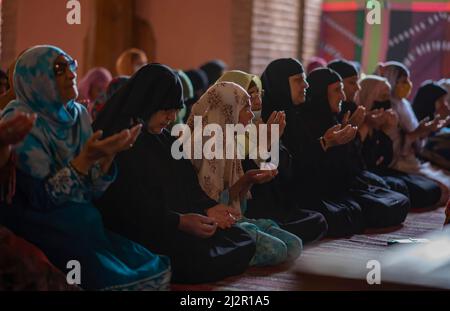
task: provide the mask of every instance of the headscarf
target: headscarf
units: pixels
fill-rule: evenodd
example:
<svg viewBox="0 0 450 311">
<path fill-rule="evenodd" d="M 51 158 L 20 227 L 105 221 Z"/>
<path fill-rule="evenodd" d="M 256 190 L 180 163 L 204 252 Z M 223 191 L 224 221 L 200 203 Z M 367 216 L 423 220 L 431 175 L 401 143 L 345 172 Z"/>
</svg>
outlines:
<svg viewBox="0 0 450 311">
<path fill-rule="evenodd" d="M 188 76 L 181 70 L 176 71 L 182 83 L 183 89 L 183 97 L 184 101 L 186 101 L 193 98 L 194 96 L 194 91 L 192 83 Z"/>
<path fill-rule="evenodd" d="M 308 86 L 305 104 L 300 106 L 301 113 L 305 115 L 309 120 L 309 126 L 308 126 L 315 138 L 319 138 L 324 134 L 326 130 L 337 124 L 337 114 L 333 113 L 330 107 L 328 97 L 328 86 L 337 82 L 342 82 L 342 78 L 334 70 L 327 68 L 318 68 L 310 73 L 307 78 Z"/>
<path fill-rule="evenodd" d="M 200 92 L 198 91 L 204 92 L 207 90 L 208 86 L 208 77 L 204 71 L 199 69 L 195 69 L 193 70 L 189 70 L 185 72 L 192 84 L 194 92 L 195 93 Z"/>
<path fill-rule="evenodd" d="M 93 102 L 94 101 L 98 100 L 101 102 L 105 100 L 105 98 L 101 99 L 97 98 L 90 98 L 90 92 L 92 88 L 95 84 L 101 84 L 105 86 L 105 94 L 106 92 L 106 88 L 111 81 L 112 77 L 111 73 L 105 68 L 98 67 L 90 70 L 88 72 L 85 76 L 79 83 L 78 88 L 80 93 L 79 96 L 80 99 L 87 99 Z"/>
<path fill-rule="evenodd" d="M 416 116 L 419 121 L 427 117 L 431 120 L 435 118 L 435 103 L 439 98 L 448 94 L 447 90 L 441 86 L 437 83 L 430 80 L 427 80 L 422 84 L 417 93 L 414 100 L 413 105 L 413 109 Z"/>
<path fill-rule="evenodd" d="M 308 75 L 310 73 L 314 70 L 318 68 L 326 67 L 327 65 L 327 64 L 326 60 L 320 57 L 318 57 L 314 56 L 310 58 L 308 64 L 306 73 L 307 71 Z"/>
<path fill-rule="evenodd" d="M 375 74 L 386 78 L 391 86 L 391 91 L 393 96 L 394 94 L 396 86 L 397 88 L 398 81 L 401 76 L 410 76 L 410 73 L 406 66 L 399 62 L 395 61 L 390 61 L 383 63 L 379 63 L 377 68 Z"/>
<path fill-rule="evenodd" d="M 204 71 L 206 74 L 208 78 L 208 86 L 210 86 L 214 84 L 220 77 L 227 68 L 227 65 L 221 60 L 213 60 L 201 66 L 200 69 Z"/>
<path fill-rule="evenodd" d="M 132 48 L 125 51 L 121 54 L 117 60 L 116 65 L 116 70 L 118 75 L 122 75 L 129 76 L 133 75 L 139 68 L 135 68 L 134 64 L 137 60 L 141 60 L 143 64 L 144 63 L 148 63 L 148 59 L 146 54 L 144 51 L 134 48 Z"/>
<path fill-rule="evenodd" d="M 107 101 L 122 87 L 129 81 L 130 77 L 128 76 L 119 76 L 115 78 L 109 83 L 109 84 L 107 88 L 106 95 L 106 101 Z"/>
<path fill-rule="evenodd" d="M 191 141 L 201 140 L 204 144 L 210 138 L 204 137 L 195 137 L 194 126 L 194 116 L 203 116 L 203 124 L 202 128 L 209 124 L 217 124 L 222 128 L 224 143 L 223 147 L 224 159 L 216 159 L 208 160 L 203 157 L 199 160 L 192 160 L 193 164 L 197 171 L 199 182 L 206 194 L 211 198 L 218 201 L 222 192 L 227 188 L 233 186 L 244 174 L 242 167 L 241 160 L 236 157 L 233 159 L 225 159 L 225 153 L 227 140 L 226 129 L 226 124 L 236 125 L 239 121 L 239 113 L 249 102 L 249 96 L 246 91 L 240 86 L 231 82 L 220 82 L 211 87 L 200 99 L 193 107 L 192 113 L 188 121 L 192 133 Z M 240 202 L 232 202 L 232 206 L 240 211 Z M 228 139 L 230 142 L 235 143 L 234 137 Z"/>
<path fill-rule="evenodd" d="M 252 82 L 255 84 L 259 91 L 260 93 L 262 90 L 262 84 L 261 80 L 257 75 L 249 74 L 245 72 L 238 70 L 231 70 L 233 71 L 228 71 L 223 74 L 218 80 L 216 83 L 225 82 L 233 82 L 239 85 L 247 91 L 248 91 Z"/>
<path fill-rule="evenodd" d="M 402 129 L 407 132 L 412 132 L 418 127 L 419 123 L 412 109 L 410 102 L 406 98 L 400 99 L 400 100 L 394 97 L 395 91 L 400 77 L 405 75 L 409 77 L 410 75 L 409 70 L 401 63 L 394 61 L 390 61 L 385 63 L 380 63 L 375 73 L 386 78 L 391 86 L 391 101 L 393 110 L 397 113 L 399 120 L 399 124 Z"/>
<path fill-rule="evenodd" d="M 361 89 L 358 93 L 356 99 L 357 104 L 365 107 L 369 111 L 375 108 L 373 106 L 376 99 L 380 97 L 381 93 L 386 86 L 386 82 L 388 85 L 387 79 L 374 75 L 369 75 L 360 81 Z"/>
<path fill-rule="evenodd" d="M 107 100 L 111 98 L 114 93 L 122 86 L 125 85 L 129 78 L 128 76 L 120 76 L 111 80 L 109 83 L 103 96 L 101 95 L 97 100 L 92 102 L 92 101 L 88 103 L 88 111 L 93 121 L 94 120 L 95 120 L 100 112 L 104 109 L 105 104 Z"/>
<path fill-rule="evenodd" d="M 30 113 L 36 113 L 38 117 L 29 135 L 16 148 L 19 158 L 18 165 L 21 170 L 36 178 L 45 178 L 51 173 L 66 166 L 73 157 L 78 154 L 92 133 L 89 116 L 85 108 L 73 100 L 64 103 L 59 94 L 54 71 L 54 62 L 61 55 L 67 58 L 70 62 L 74 61 L 71 57 L 59 48 L 52 46 L 35 46 L 24 53 L 20 56 L 15 67 L 14 76 L 14 87 L 17 99 L 9 103 L 3 112 L 3 117 L 9 118 L 18 110 Z"/>
<path fill-rule="evenodd" d="M 270 63 L 265 70 L 261 77 L 263 88 L 265 92 L 263 97 L 262 112 L 262 117 L 265 122 L 274 111 L 287 111 L 292 108 L 294 108 L 290 90 L 289 77 L 295 75 L 304 73 L 304 69 L 301 63 L 297 59 L 289 58 L 282 59 L 278 59 Z"/>
<path fill-rule="evenodd" d="M 98 116 L 93 125 L 96 130 L 103 130 L 106 135 L 111 135 L 138 123 L 143 124 L 146 129 L 147 124 L 151 116 L 158 111 L 163 110 L 180 109 L 183 107 L 182 86 L 181 81 L 171 68 L 160 64 L 149 64 L 141 68 L 126 84 L 107 101 L 103 110 Z"/>
<path fill-rule="evenodd" d="M 341 59 L 337 60 L 334 60 L 329 63 L 327 67 L 333 70 L 338 73 L 341 77 L 343 79 L 350 78 L 348 77 L 358 76 L 359 74 L 356 68 L 353 64 L 348 61 Z"/>
</svg>

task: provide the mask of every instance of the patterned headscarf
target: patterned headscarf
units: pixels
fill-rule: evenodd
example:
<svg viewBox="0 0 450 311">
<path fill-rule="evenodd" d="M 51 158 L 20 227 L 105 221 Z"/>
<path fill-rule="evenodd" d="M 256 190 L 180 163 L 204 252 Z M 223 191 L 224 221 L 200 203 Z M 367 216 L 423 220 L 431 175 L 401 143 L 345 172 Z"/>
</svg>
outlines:
<svg viewBox="0 0 450 311">
<path fill-rule="evenodd" d="M 15 67 L 14 78 L 14 84 L 16 99 L 8 104 L 3 112 L 3 117 L 7 118 L 13 116 L 16 111 L 23 111 L 29 113 L 36 113 L 38 117 L 29 135 L 16 148 L 18 156 L 18 165 L 21 170 L 36 178 L 44 178 L 67 165 L 72 158 L 77 155 L 92 133 L 89 116 L 85 108 L 73 100 L 64 103 L 59 93 L 54 70 L 54 62 L 61 55 L 67 58 L 70 63 L 73 59 L 59 48 L 52 46 L 37 46 L 28 50 L 20 56 Z"/>
<path fill-rule="evenodd" d="M 259 91 L 260 93 L 262 90 L 262 84 L 261 80 L 257 75 L 249 74 L 245 72 L 238 70 L 231 70 L 233 71 L 228 71 L 223 74 L 216 83 L 223 82 L 233 82 L 239 85 L 243 88 L 248 91 L 249 88 L 252 82 L 255 84 Z"/>
<path fill-rule="evenodd" d="M 223 159 L 216 159 L 206 160 L 203 154 L 202 159 L 192 161 L 197 171 L 199 182 L 206 194 L 213 199 L 219 201 L 220 195 L 225 189 L 235 184 L 244 174 L 241 163 L 237 156 L 233 159 L 225 159 L 225 153 L 227 140 L 226 129 L 227 124 L 235 125 L 238 124 L 240 111 L 249 103 L 250 98 L 246 91 L 240 86 L 234 83 L 228 82 L 221 82 L 211 87 L 200 99 L 193 107 L 192 112 L 187 123 L 191 129 L 192 134 L 191 141 L 200 140 L 205 144 L 209 137 L 203 137 L 200 132 L 201 137 L 195 137 L 194 126 L 194 116 L 203 116 L 202 133 L 207 124 L 218 124 L 222 129 L 224 142 L 223 147 L 224 155 Z M 240 209 L 240 202 L 232 202 L 232 206 L 238 210 Z M 234 137 L 227 139 L 231 142 L 235 142 Z"/>
<path fill-rule="evenodd" d="M 372 110 L 374 103 L 380 96 L 384 88 L 388 87 L 387 79 L 377 76 L 373 75 L 369 75 L 360 81 L 361 89 L 357 94 L 356 101 L 357 104 L 365 107 L 368 111 Z"/>
</svg>

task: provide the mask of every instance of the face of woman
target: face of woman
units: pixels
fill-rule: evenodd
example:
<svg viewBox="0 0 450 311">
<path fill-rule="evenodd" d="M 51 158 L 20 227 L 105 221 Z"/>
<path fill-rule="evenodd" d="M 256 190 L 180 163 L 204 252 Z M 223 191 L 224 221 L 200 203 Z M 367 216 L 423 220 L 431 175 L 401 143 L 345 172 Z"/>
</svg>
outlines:
<svg viewBox="0 0 450 311">
<path fill-rule="evenodd" d="M 408 76 L 402 75 L 397 82 L 397 85 L 395 91 L 395 97 L 399 99 L 407 98 L 410 94 L 412 89 L 412 83 Z"/>
<path fill-rule="evenodd" d="M 448 101 L 447 100 L 447 96 L 445 95 L 443 96 L 441 96 L 435 103 L 435 115 L 439 114 L 442 118 L 445 118 L 450 115 L 450 105 Z"/>
<path fill-rule="evenodd" d="M 249 124 L 254 117 L 254 115 L 252 111 L 252 108 L 250 98 L 248 101 L 248 105 L 247 105 L 243 108 L 241 110 L 239 114 L 239 124 L 241 124 L 245 126 Z"/>
<path fill-rule="evenodd" d="M 56 82 L 57 87 L 62 101 L 66 103 L 77 98 L 78 96 L 78 92 L 76 82 L 77 75 L 76 72 L 76 61 L 70 62 L 69 59 L 62 55 L 61 55 L 54 61 L 54 70 Z"/>
<path fill-rule="evenodd" d="M 344 92 L 346 97 L 346 100 L 354 102 L 357 92 L 361 90 L 358 80 L 358 76 L 354 76 L 343 79 L 344 88 Z"/>
<path fill-rule="evenodd" d="M 258 111 L 262 109 L 262 94 L 261 94 L 256 86 L 252 87 L 248 90 L 251 100 L 251 107 L 252 111 Z"/>
<path fill-rule="evenodd" d="M 171 123 L 173 123 L 176 119 L 179 112 L 179 110 L 177 109 L 172 109 L 170 110 L 160 110 L 153 114 L 150 119 L 148 123 L 147 128 L 150 133 L 156 134 L 160 134 L 163 130 L 165 128 Z"/>
<path fill-rule="evenodd" d="M 306 96 L 306 90 L 309 86 L 306 80 L 306 76 L 305 73 L 301 73 L 303 74 L 297 74 L 289 77 L 289 82 L 291 95 L 292 103 L 297 106 L 305 102 Z"/>
<path fill-rule="evenodd" d="M 328 99 L 331 111 L 334 113 L 338 113 L 341 111 L 341 107 L 342 101 L 346 100 L 343 83 L 341 82 L 336 82 L 328 86 Z"/>
</svg>

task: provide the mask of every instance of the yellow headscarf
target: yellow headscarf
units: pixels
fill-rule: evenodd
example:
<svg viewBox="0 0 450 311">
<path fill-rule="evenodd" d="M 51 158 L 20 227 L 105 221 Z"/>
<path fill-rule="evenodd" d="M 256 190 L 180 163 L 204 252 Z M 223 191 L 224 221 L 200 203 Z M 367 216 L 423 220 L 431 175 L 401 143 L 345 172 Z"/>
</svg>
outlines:
<svg viewBox="0 0 450 311">
<path fill-rule="evenodd" d="M 261 80 L 257 75 L 249 74 L 245 72 L 238 70 L 231 70 L 233 71 L 228 71 L 223 74 L 216 83 L 225 82 L 233 82 L 239 85 L 247 91 L 248 91 L 252 81 L 256 85 L 260 93 L 262 90 L 262 84 Z"/>
</svg>

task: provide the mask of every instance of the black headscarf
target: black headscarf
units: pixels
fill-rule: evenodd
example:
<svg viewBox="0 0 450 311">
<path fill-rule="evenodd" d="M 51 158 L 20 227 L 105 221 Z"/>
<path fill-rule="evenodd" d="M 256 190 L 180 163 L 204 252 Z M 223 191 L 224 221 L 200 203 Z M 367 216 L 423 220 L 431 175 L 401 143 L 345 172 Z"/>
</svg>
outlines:
<svg viewBox="0 0 450 311">
<path fill-rule="evenodd" d="M 358 76 L 358 71 L 354 64 L 348 61 L 341 59 L 336 60 L 332 61 L 328 64 L 328 68 L 329 68 L 337 72 L 341 77 L 343 79 L 350 78 L 348 77 Z M 357 104 L 352 101 L 347 99 L 347 100 L 342 102 L 341 111 L 338 117 L 341 121 L 347 111 L 354 113 L 357 108 Z"/>
<path fill-rule="evenodd" d="M 208 86 L 208 77 L 204 71 L 199 69 L 193 69 L 185 72 L 185 73 L 189 78 L 190 79 L 193 86 L 194 92 L 195 94 L 199 91 L 205 92 L 207 90 Z"/>
<path fill-rule="evenodd" d="M 358 72 L 356 68 L 353 64 L 348 61 L 341 59 L 337 59 L 339 60 L 335 60 L 331 61 L 328 65 L 328 69 L 329 68 L 335 71 L 340 75 L 342 79 L 344 79 L 355 76 L 358 76 Z"/>
<path fill-rule="evenodd" d="M 273 111 L 287 111 L 292 108 L 294 108 L 291 95 L 289 81 L 289 77 L 295 75 L 304 73 L 304 69 L 301 63 L 297 59 L 289 58 L 285 58 L 281 59 L 277 59 L 269 64 L 261 77 L 264 93 L 262 109 L 262 117 L 266 122 Z"/>
<path fill-rule="evenodd" d="M 137 122 L 146 124 L 152 115 L 159 110 L 181 109 L 183 106 L 183 92 L 182 83 L 172 69 L 164 65 L 158 64 L 150 64 L 144 66 L 134 75 L 130 79 L 127 83 L 106 102 L 104 110 L 99 114 L 93 125 L 95 130 L 103 130 L 106 136 L 116 133 L 137 123 Z"/>
<path fill-rule="evenodd" d="M 208 79 L 208 86 L 212 85 L 220 78 L 223 73 L 227 68 L 227 66 L 223 61 L 219 60 L 213 60 L 201 66 L 200 69 L 204 71 L 207 75 Z"/>
<path fill-rule="evenodd" d="M 342 82 L 340 75 L 333 70 L 328 68 L 318 68 L 310 73 L 307 78 L 308 86 L 306 100 L 305 104 L 300 106 L 301 112 L 309 121 L 308 127 L 315 138 L 321 137 L 325 132 L 328 129 L 337 124 L 337 114 L 333 113 L 331 110 L 328 99 L 328 86 L 337 82 Z"/>
<path fill-rule="evenodd" d="M 441 97 L 448 94 L 447 90 L 438 84 L 430 80 L 426 80 L 421 86 L 418 91 L 416 95 L 412 106 L 418 120 L 420 121 L 427 117 L 431 120 L 434 119 L 435 109 L 435 102 Z"/>
</svg>

